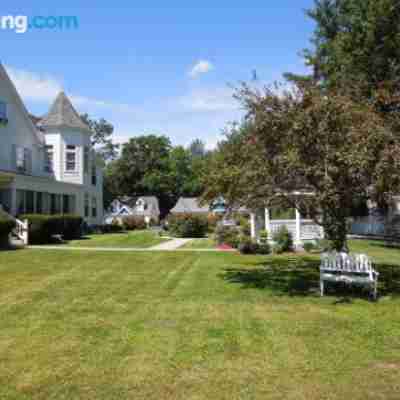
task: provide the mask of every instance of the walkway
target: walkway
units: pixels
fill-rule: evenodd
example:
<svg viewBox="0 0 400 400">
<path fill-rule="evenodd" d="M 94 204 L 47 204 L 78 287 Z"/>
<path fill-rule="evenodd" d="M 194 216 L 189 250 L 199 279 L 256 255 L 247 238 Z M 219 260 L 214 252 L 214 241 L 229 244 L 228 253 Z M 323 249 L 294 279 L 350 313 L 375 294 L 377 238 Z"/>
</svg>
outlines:
<svg viewBox="0 0 400 400">
<path fill-rule="evenodd" d="M 177 238 L 165 242 L 155 246 L 152 247 L 148 250 L 166 250 L 170 251 L 175 250 L 179 248 L 192 241 L 194 239 L 189 239 Z"/>
</svg>

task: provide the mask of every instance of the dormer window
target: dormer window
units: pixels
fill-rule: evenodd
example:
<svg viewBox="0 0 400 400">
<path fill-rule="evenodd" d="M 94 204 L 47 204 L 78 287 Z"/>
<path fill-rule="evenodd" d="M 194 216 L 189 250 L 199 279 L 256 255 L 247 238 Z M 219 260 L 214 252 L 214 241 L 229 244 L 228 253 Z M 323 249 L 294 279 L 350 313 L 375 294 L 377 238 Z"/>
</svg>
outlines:
<svg viewBox="0 0 400 400">
<path fill-rule="evenodd" d="M 17 172 L 23 174 L 30 173 L 32 168 L 32 153 L 30 149 L 25 148 L 21 146 L 15 146 L 15 165 Z"/>
<path fill-rule="evenodd" d="M 77 155 L 77 147 L 72 145 L 67 145 L 66 150 L 66 171 L 69 172 L 76 172 L 77 168 L 77 161 L 76 163 Z"/>
<path fill-rule="evenodd" d="M 7 125 L 8 121 L 7 112 L 7 105 L 5 102 L 1 101 L 0 102 L 0 126 L 3 125 Z"/>
</svg>

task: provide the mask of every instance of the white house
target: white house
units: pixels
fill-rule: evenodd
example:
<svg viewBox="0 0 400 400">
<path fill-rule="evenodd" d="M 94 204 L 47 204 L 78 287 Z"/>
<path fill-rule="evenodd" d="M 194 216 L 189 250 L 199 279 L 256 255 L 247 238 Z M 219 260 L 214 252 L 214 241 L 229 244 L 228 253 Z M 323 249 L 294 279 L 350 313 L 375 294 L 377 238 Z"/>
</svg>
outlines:
<svg viewBox="0 0 400 400">
<path fill-rule="evenodd" d="M 103 195 L 102 168 L 97 164 L 91 144 L 91 130 L 81 119 L 64 92 L 59 94 L 47 115 L 39 121 L 37 126 L 33 123 L 15 87 L 0 63 L 0 203 L 5 210 L 15 216 L 26 213 L 54 214 L 65 213 L 73 213 L 82 216 L 89 225 L 101 224 L 103 220 Z"/>
<path fill-rule="evenodd" d="M 121 198 L 114 200 L 111 204 L 107 214 L 105 217 L 105 223 L 111 224 L 116 219 L 118 220 L 127 216 L 131 216 L 144 217 L 146 223 L 150 223 L 150 221 L 159 222 L 160 214 L 159 202 L 156 196 L 149 196 L 133 197 L 125 196 Z"/>
</svg>

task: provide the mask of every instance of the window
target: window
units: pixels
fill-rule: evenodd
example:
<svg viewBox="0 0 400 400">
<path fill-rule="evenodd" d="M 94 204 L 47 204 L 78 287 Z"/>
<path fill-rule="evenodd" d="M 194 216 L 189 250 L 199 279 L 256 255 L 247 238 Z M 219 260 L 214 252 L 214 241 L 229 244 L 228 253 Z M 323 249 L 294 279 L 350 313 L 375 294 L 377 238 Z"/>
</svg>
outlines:
<svg viewBox="0 0 400 400">
<path fill-rule="evenodd" d="M 70 196 L 68 195 L 63 195 L 63 212 L 64 214 L 68 214 L 70 211 Z"/>
<path fill-rule="evenodd" d="M 16 167 L 18 172 L 25 173 L 27 170 L 27 164 L 26 153 L 24 148 L 20 146 L 16 146 Z"/>
<path fill-rule="evenodd" d="M 51 214 L 59 214 L 61 210 L 61 196 L 57 194 L 51 194 L 50 197 L 50 208 Z"/>
<path fill-rule="evenodd" d="M 36 213 L 41 214 L 43 213 L 43 193 L 41 192 L 37 192 L 36 195 Z"/>
<path fill-rule="evenodd" d="M 5 123 L 7 123 L 8 120 L 7 115 L 7 104 L 5 102 L 1 101 L 0 102 L 0 122 Z"/>
<path fill-rule="evenodd" d="M 71 172 L 76 172 L 77 168 L 76 158 L 77 153 L 77 149 L 76 146 L 68 145 L 67 144 L 66 153 L 66 171 Z"/>
<path fill-rule="evenodd" d="M 95 186 L 97 185 L 97 174 L 96 167 L 94 164 L 92 167 L 92 185 Z"/>
<path fill-rule="evenodd" d="M 45 148 L 45 172 L 49 172 L 50 173 L 54 171 L 54 149 L 52 145 L 46 145 Z"/>
<path fill-rule="evenodd" d="M 32 214 L 35 212 L 34 207 L 34 192 L 32 191 L 26 191 L 25 194 L 25 212 L 28 214 Z"/>
<path fill-rule="evenodd" d="M 97 217 L 97 201 L 96 197 L 92 197 L 92 217 L 95 218 Z"/>
<path fill-rule="evenodd" d="M 90 157 L 89 148 L 90 147 L 86 146 L 84 148 L 84 173 L 89 173 L 89 163 Z"/>
<path fill-rule="evenodd" d="M 85 193 L 84 203 L 85 213 L 85 217 L 89 217 L 89 206 L 90 208 L 89 201 L 89 194 Z"/>
</svg>

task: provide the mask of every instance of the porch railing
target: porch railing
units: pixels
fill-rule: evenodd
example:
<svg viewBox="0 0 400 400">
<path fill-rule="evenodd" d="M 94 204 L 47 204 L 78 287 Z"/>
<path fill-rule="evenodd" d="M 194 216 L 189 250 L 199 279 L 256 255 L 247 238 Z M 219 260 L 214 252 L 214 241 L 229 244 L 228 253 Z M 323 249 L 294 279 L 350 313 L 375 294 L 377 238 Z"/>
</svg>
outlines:
<svg viewBox="0 0 400 400">
<path fill-rule="evenodd" d="M 21 240 L 24 245 L 28 245 L 29 241 L 29 235 L 28 233 L 29 229 L 29 225 L 27 220 L 23 221 L 17 219 L 11 215 L 6 212 L 1 204 L 0 205 L 0 211 L 1 211 L 6 214 L 9 218 L 15 221 L 16 225 L 12 233 L 20 240 Z"/>
<path fill-rule="evenodd" d="M 308 240 L 323 239 L 323 231 L 322 227 L 318 225 L 312 220 L 300 220 L 300 240 Z M 294 239 L 298 237 L 296 220 L 271 220 L 269 224 L 270 228 L 270 237 L 272 237 L 282 226 L 286 227 Z"/>
</svg>

